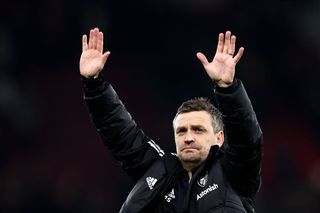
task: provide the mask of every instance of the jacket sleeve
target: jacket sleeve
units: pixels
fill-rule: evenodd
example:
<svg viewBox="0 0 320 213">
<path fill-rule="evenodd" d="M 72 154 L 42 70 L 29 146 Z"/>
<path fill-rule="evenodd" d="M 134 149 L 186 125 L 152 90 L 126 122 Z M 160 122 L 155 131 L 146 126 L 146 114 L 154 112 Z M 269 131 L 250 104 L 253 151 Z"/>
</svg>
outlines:
<svg viewBox="0 0 320 213">
<path fill-rule="evenodd" d="M 129 175 L 135 179 L 139 179 L 155 160 L 164 155 L 164 153 L 154 141 L 147 137 L 142 130 L 137 127 L 137 125 L 118 97 L 112 86 L 108 83 L 100 76 L 96 79 L 88 79 L 82 78 L 84 89 L 84 99 L 91 118 L 104 144 L 111 152 L 117 161 L 119 161 L 122 167 Z"/>
<path fill-rule="evenodd" d="M 262 142 L 262 133 L 250 100 L 241 81 L 236 79 L 233 85 L 228 88 L 223 88 L 215 87 L 214 92 L 214 99 L 223 116 L 225 128 L 226 141 L 224 144 L 223 149 L 225 153 L 223 159 L 223 165 L 228 179 L 233 188 L 241 195 L 246 197 L 255 195 L 260 186 L 261 178 Z"/>
</svg>

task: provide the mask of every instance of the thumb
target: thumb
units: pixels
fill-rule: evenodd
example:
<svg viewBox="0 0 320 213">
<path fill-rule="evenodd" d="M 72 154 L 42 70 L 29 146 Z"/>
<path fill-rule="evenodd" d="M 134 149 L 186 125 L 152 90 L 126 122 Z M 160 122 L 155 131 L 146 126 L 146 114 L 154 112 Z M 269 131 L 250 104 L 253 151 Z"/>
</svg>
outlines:
<svg viewBox="0 0 320 213">
<path fill-rule="evenodd" d="M 102 60 L 104 65 L 105 63 L 106 62 L 108 58 L 111 53 L 112 52 L 109 51 L 105 52 L 102 56 Z"/>
<path fill-rule="evenodd" d="M 203 66 L 207 65 L 209 63 L 206 57 L 203 53 L 199 52 L 196 54 L 196 55 L 198 59 L 199 59 Z"/>
</svg>

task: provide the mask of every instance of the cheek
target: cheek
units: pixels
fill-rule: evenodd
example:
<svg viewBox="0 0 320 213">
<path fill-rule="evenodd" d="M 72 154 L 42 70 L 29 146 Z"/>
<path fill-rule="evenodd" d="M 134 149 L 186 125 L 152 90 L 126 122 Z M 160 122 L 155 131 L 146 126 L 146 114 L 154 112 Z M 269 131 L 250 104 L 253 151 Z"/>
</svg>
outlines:
<svg viewBox="0 0 320 213">
<path fill-rule="evenodd" d="M 175 144 L 177 153 L 181 151 L 178 150 L 180 150 L 181 144 L 181 140 L 178 139 L 180 138 L 175 137 Z"/>
<path fill-rule="evenodd" d="M 204 155 L 207 155 L 209 153 L 211 146 L 215 145 L 215 141 L 211 138 L 207 138 L 206 140 L 205 138 L 203 145 L 202 143 L 202 148 Z"/>
<path fill-rule="evenodd" d="M 212 147 L 210 146 L 216 145 L 216 142 L 214 138 L 212 137 L 208 138 L 207 138 L 205 146 L 206 146 L 206 149 L 210 149 Z"/>
</svg>

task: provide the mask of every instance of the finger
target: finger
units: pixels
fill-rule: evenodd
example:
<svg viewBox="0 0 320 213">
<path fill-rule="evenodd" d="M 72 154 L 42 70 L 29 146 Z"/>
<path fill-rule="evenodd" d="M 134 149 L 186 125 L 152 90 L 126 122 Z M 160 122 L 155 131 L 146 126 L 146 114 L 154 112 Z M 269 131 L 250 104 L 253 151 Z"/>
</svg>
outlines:
<svg viewBox="0 0 320 213">
<path fill-rule="evenodd" d="M 102 57 L 103 64 L 105 64 L 105 62 L 106 62 L 108 58 L 111 53 L 112 52 L 108 51 L 104 53 Z"/>
<path fill-rule="evenodd" d="M 82 51 L 84 51 L 88 49 L 87 37 L 88 36 L 84 35 L 82 37 Z"/>
<path fill-rule="evenodd" d="M 196 55 L 198 59 L 199 59 L 203 66 L 207 65 L 209 63 L 206 57 L 203 53 L 199 52 L 196 54 Z"/>
<path fill-rule="evenodd" d="M 218 40 L 217 50 L 216 51 L 220 53 L 221 52 L 223 51 L 224 39 L 224 34 L 223 33 L 219 33 Z"/>
<path fill-rule="evenodd" d="M 244 49 L 245 48 L 241 47 L 238 52 L 234 58 L 234 62 L 236 65 L 241 58 L 243 54 L 244 50 Z"/>
<path fill-rule="evenodd" d="M 91 49 L 93 45 L 93 29 L 91 29 L 89 35 L 89 37 L 88 48 Z"/>
<path fill-rule="evenodd" d="M 228 53 L 229 48 L 230 46 L 230 42 L 231 32 L 229 31 L 228 30 L 225 34 L 225 39 L 223 47 L 223 53 Z"/>
<path fill-rule="evenodd" d="M 97 44 L 97 50 L 101 53 L 103 53 L 103 33 L 101 32 L 98 33 Z"/>
<path fill-rule="evenodd" d="M 98 39 L 99 29 L 97 28 L 95 28 L 93 32 L 93 44 L 92 48 L 95 49 L 97 49 L 97 45 Z"/>
<path fill-rule="evenodd" d="M 89 49 L 92 49 L 94 45 L 94 30 L 92 30 L 94 29 L 90 30 L 89 41 Z"/>
<path fill-rule="evenodd" d="M 231 38 L 230 48 L 229 49 L 228 54 L 232 56 L 234 55 L 235 51 L 236 36 L 232 35 Z"/>
</svg>

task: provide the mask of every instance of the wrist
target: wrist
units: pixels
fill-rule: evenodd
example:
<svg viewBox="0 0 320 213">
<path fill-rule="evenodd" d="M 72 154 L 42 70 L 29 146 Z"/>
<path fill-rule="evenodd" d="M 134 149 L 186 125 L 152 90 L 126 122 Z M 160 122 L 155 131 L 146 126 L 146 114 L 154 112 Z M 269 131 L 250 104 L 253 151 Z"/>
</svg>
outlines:
<svg viewBox="0 0 320 213">
<path fill-rule="evenodd" d="M 82 75 L 80 76 L 86 79 L 95 79 L 99 77 L 99 72 L 98 74 L 91 76 L 93 75 Z"/>
<path fill-rule="evenodd" d="M 229 87 L 233 85 L 234 81 L 228 82 L 228 83 L 221 81 L 214 81 L 213 79 L 214 84 L 218 87 L 222 88 L 226 88 Z"/>
<path fill-rule="evenodd" d="M 239 85 L 240 83 L 241 85 L 241 81 L 238 79 L 234 79 L 234 80 L 230 85 L 226 87 L 223 87 L 219 86 L 215 81 L 214 84 L 214 90 L 220 93 L 229 93 L 235 90 Z"/>
</svg>

